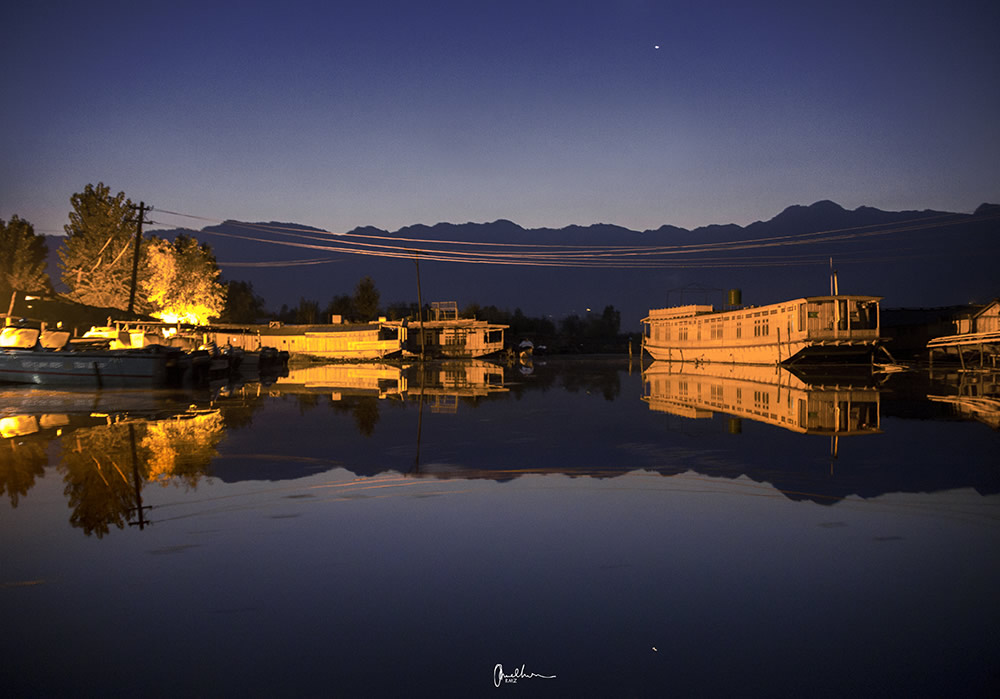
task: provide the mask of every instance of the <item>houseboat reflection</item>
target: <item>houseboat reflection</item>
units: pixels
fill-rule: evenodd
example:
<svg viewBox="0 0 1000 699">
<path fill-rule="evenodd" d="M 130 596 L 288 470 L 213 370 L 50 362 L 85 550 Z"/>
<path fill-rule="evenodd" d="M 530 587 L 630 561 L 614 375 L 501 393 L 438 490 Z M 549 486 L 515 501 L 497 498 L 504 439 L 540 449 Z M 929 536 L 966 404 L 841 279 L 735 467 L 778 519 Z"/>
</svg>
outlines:
<svg viewBox="0 0 1000 699">
<path fill-rule="evenodd" d="M 505 392 L 503 369 L 499 366 L 483 360 L 445 360 L 426 364 L 403 364 L 369 363 L 312 365 L 289 369 L 288 375 L 280 378 L 268 391 L 278 394 L 305 393 L 328 393 L 335 401 L 350 396 L 372 396 L 381 399 L 391 398 L 412 399 L 422 396 L 439 399 L 443 402 L 454 402 L 461 398 L 476 398 L 498 392 Z"/>
<path fill-rule="evenodd" d="M 871 386 L 844 383 L 840 380 L 828 383 L 817 377 L 807 380 L 780 366 L 654 362 L 643 373 L 643 399 L 652 410 L 692 418 L 707 418 L 716 413 L 724 413 L 737 418 L 746 418 L 800 433 L 833 436 L 879 433 L 879 391 Z"/>
</svg>

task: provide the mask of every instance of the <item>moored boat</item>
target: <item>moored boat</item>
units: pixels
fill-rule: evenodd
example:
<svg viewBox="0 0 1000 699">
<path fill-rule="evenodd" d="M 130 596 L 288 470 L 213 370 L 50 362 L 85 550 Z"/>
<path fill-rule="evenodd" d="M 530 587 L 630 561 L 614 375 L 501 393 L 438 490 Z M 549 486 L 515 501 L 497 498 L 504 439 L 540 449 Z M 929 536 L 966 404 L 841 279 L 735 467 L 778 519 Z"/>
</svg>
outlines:
<svg viewBox="0 0 1000 699">
<path fill-rule="evenodd" d="M 766 365 L 806 363 L 870 363 L 874 352 L 883 340 L 879 330 L 879 296 L 832 295 L 805 297 L 765 306 L 716 310 L 712 305 L 691 305 L 651 310 L 643 320 L 643 347 L 656 361 L 717 362 Z"/>
<path fill-rule="evenodd" d="M 4 327 L 0 334 L 0 383 L 70 386 L 109 387 L 157 387 L 169 385 L 180 379 L 183 368 L 183 352 L 177 349 L 160 346 L 151 346 L 140 349 L 109 350 L 88 346 L 73 347 L 69 342 L 69 333 L 61 331 L 42 332 L 33 328 Z"/>
</svg>

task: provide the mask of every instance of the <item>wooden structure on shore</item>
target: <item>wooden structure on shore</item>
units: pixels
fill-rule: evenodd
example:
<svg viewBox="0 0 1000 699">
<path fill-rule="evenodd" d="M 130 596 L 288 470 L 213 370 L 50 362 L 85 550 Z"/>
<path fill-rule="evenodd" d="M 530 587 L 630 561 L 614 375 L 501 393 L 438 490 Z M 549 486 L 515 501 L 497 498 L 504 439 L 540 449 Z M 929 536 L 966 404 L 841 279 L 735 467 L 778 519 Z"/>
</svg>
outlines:
<svg viewBox="0 0 1000 699">
<path fill-rule="evenodd" d="M 1000 355 L 1000 300 L 995 300 L 967 318 L 967 322 L 958 324 L 956 333 L 933 338 L 926 343 L 930 362 L 933 367 L 936 353 L 940 352 L 946 359 L 954 354 L 963 369 L 970 365 L 977 365 L 981 368 L 997 368 L 997 360 Z"/>
</svg>

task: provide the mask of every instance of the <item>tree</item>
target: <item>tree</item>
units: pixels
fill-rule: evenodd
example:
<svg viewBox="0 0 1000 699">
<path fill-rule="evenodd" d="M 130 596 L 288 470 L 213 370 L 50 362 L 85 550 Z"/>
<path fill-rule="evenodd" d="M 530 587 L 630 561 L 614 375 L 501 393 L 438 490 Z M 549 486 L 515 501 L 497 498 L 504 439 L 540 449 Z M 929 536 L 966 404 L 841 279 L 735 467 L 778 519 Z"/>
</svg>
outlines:
<svg viewBox="0 0 1000 699">
<path fill-rule="evenodd" d="M 264 299 L 254 293 L 252 282 L 232 280 L 226 284 L 226 303 L 222 313 L 221 320 L 225 322 L 238 323 L 254 323 L 267 314 Z"/>
<path fill-rule="evenodd" d="M 337 295 L 328 304 L 324 312 L 325 318 L 329 319 L 333 316 L 340 316 L 342 320 L 348 320 L 353 319 L 356 314 L 353 300 L 350 296 L 344 295 Z"/>
<path fill-rule="evenodd" d="M 132 251 L 136 222 L 132 203 L 122 191 L 112 197 L 110 188 L 101 183 L 95 186 L 89 183 L 82 193 L 76 193 L 71 198 L 73 209 L 69 216 L 71 222 L 64 227 L 67 237 L 59 250 L 61 279 L 70 290 L 69 297 L 82 303 L 104 307 L 127 309 L 131 287 Z"/>
<path fill-rule="evenodd" d="M 139 285 L 151 309 L 151 314 L 172 323 L 176 321 L 202 324 L 219 317 L 225 308 L 226 290 L 218 279 L 220 272 L 211 248 L 206 244 L 199 245 L 197 239 L 180 233 L 173 242 L 153 237 L 146 243 L 144 258 L 144 274 Z"/>
<path fill-rule="evenodd" d="M 355 290 L 353 298 L 353 304 L 358 316 L 357 320 L 373 320 L 377 317 L 380 295 L 375 286 L 374 282 L 369 276 L 365 276 L 359 282 Z"/>
<path fill-rule="evenodd" d="M 314 300 L 308 300 L 301 296 L 299 305 L 295 313 L 295 323 L 302 324 L 315 324 L 319 321 L 320 311 L 318 302 Z"/>
<path fill-rule="evenodd" d="M 6 223 L 0 218 L 0 298 L 0 306 L 5 307 L 13 291 L 19 291 L 31 293 L 50 292 L 52 287 L 46 268 L 46 264 L 48 248 L 44 237 L 36 235 L 32 225 L 15 215 Z"/>
</svg>

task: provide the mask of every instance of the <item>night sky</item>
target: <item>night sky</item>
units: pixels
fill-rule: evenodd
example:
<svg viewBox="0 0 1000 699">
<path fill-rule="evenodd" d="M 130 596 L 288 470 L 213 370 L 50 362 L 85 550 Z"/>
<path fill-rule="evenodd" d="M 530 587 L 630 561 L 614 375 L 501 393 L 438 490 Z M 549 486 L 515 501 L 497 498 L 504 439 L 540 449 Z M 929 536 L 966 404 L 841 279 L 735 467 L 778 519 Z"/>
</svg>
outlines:
<svg viewBox="0 0 1000 699">
<path fill-rule="evenodd" d="M 652 1 L 254 2 L 17 2 L 4 4 L 0 124 L 0 219 L 19 214 L 43 233 L 61 233 L 73 194 L 98 181 L 161 209 L 219 219 L 295 222 L 337 232 L 371 224 L 390 231 L 414 223 L 510 220 L 529 227 L 607 222 L 639 230 L 670 224 L 684 227 L 768 219 L 789 205 L 831 199 L 848 208 L 931 209 L 966 212 L 1000 197 L 1000 43 L 1000 2 L 656 2 Z M 191 224 L 161 213 L 153 218 L 169 227 Z"/>
</svg>

